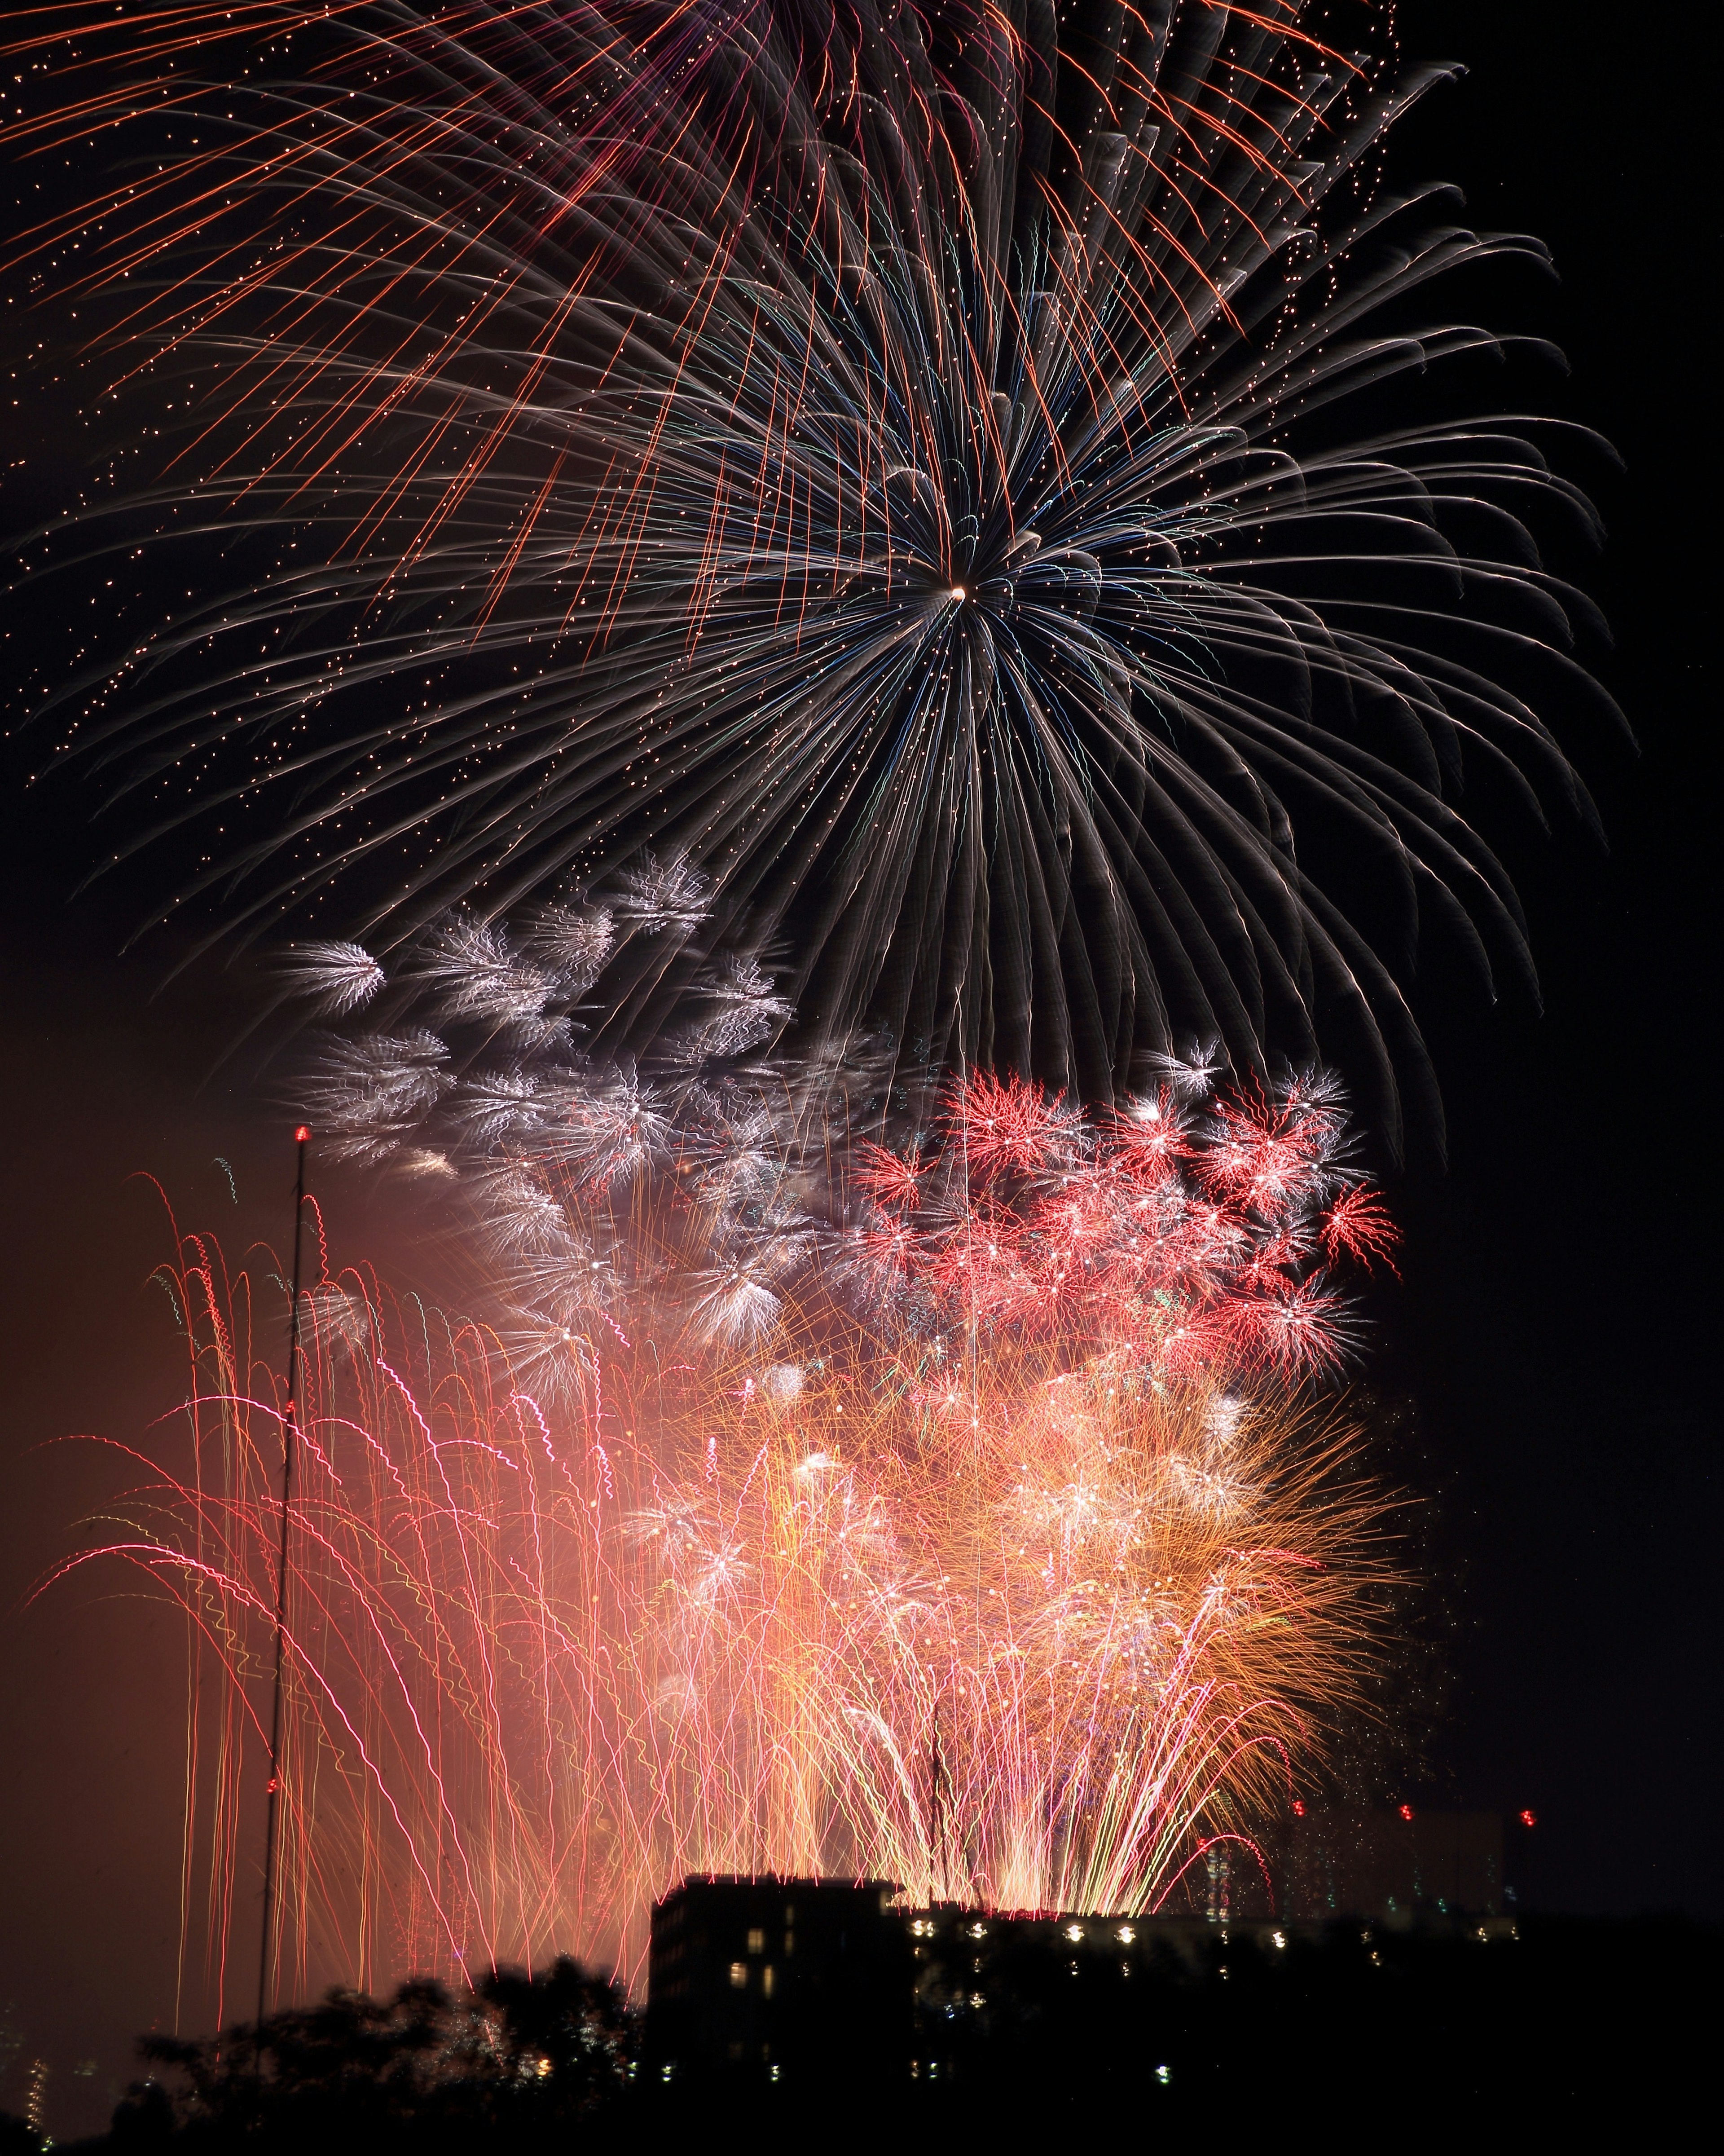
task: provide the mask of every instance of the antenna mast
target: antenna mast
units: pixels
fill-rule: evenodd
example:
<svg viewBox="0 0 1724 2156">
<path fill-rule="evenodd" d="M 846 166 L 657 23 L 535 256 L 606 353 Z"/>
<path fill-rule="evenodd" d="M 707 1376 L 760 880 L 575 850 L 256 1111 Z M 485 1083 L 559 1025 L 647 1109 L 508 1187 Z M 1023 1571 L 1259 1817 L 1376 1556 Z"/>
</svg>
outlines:
<svg viewBox="0 0 1724 2156">
<path fill-rule="evenodd" d="M 283 1688 L 288 1587 L 289 1525 L 300 1373 L 300 1322 L 304 1205 L 309 1127 L 302 1124 L 295 1129 L 296 1164 L 292 1296 L 289 1322 L 285 1411 L 283 1421 L 284 1462 L 278 1568 L 273 1698 L 269 1759 L 262 1926 L 259 1977 L 257 2021 L 260 2030 L 268 2001 L 275 1932 Z"/>
</svg>

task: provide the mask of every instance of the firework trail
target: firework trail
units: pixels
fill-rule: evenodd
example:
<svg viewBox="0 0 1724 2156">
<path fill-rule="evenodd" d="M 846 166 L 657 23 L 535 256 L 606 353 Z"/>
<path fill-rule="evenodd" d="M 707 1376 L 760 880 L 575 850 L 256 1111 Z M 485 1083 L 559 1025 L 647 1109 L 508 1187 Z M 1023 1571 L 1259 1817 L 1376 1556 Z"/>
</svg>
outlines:
<svg viewBox="0 0 1724 2156">
<path fill-rule="evenodd" d="M 1356 1475 L 1351 1432 L 1289 1405 L 1282 1370 L 1337 1353 L 1336 1296 L 1308 1291 L 1323 1249 L 1381 1247 L 1370 1187 L 1345 1168 L 1340 1116 L 1321 1087 L 1198 1103 L 1203 1076 L 1183 1069 L 1113 1125 L 1086 1124 L 1030 1086 L 977 1079 L 946 1091 L 924 1152 L 862 1154 L 849 1224 L 785 1216 L 816 1148 L 780 1149 L 762 1110 L 744 1164 L 715 1122 L 626 1105 L 650 1144 L 624 1142 L 616 1097 L 574 1119 L 582 1141 L 536 1163 L 546 1202 L 531 1250 L 558 1275 L 551 1320 L 506 1333 L 442 1323 L 353 1272 L 307 1294 L 282 1815 L 286 1950 L 294 1984 L 576 1949 L 638 1974 L 649 1900 L 687 1871 L 865 1873 L 988 1907 L 1139 1911 L 1181 1901 L 1193 1861 L 1221 1840 L 1244 1842 L 1354 1706 L 1383 1645 L 1383 1502 Z M 187 1829 L 187 1944 L 218 1983 L 234 1914 L 245 1757 L 254 1756 L 272 1635 L 281 1393 L 250 1342 L 254 1293 L 273 1339 L 278 1281 L 229 1276 L 212 1243 L 187 1235 L 167 1269 L 192 1368 L 182 1457 L 146 1469 L 105 1534 L 59 1568 L 127 1560 L 180 1599 L 195 1640 Z M 741 1247 L 739 1176 L 763 1210 Z M 542 1229 L 552 1204 L 568 1224 L 562 1245 Z"/>
<path fill-rule="evenodd" d="M 865 1026 L 915 1065 L 1018 1071 L 1097 1103 L 1142 1083 L 1143 1056 L 1213 1035 L 1239 1070 L 1313 1055 L 1321 1006 L 1394 1141 L 1400 1077 L 1429 1090 L 1398 979 L 1422 917 L 1457 937 L 1482 976 L 1529 970 L 1520 913 L 1503 871 L 1452 803 L 1467 773 L 1591 811 L 1533 698 L 1595 695 L 1565 654 L 1579 598 L 1541 567 L 1524 518 L 1540 506 L 1591 521 L 1526 419 L 1383 421 L 1383 382 L 1496 342 L 1413 311 L 1439 274 L 1537 244 L 1456 228 L 1441 189 L 1396 197 L 1376 183 L 1383 134 L 1444 69 L 1401 64 L 1386 8 L 1206 0 L 876 7 L 860 0 L 318 8 L 197 0 L 170 9 L 53 8 L 13 34 L 28 107 L 9 133 L 26 154 L 96 143 L 121 177 L 13 250 L 21 271 L 100 316 L 155 424 L 169 377 L 187 428 L 157 491 L 160 562 L 191 558 L 189 603 L 76 669 L 51 703 L 161 827 L 198 819 L 227 932 L 343 886 L 359 933 L 389 942 L 469 898 L 486 919 L 605 886 L 611 920 L 588 937 L 613 1055 L 659 1040 L 721 950 L 734 954 L 741 1026 L 768 1020 L 814 1054 Z M 31 565 L 135 544 L 147 503 L 130 501 L 28 552 Z M 244 574 L 210 587 L 210 542 L 235 548 Z M 781 1009 L 750 993 L 751 966 L 779 975 Z M 475 997 L 526 993 L 480 965 Z"/>
</svg>

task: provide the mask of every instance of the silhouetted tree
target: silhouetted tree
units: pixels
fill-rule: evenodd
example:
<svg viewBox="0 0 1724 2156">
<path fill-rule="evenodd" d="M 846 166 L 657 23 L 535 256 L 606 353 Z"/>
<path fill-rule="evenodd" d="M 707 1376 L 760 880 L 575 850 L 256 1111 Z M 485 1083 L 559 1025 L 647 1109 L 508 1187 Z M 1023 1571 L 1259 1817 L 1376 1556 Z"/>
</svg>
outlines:
<svg viewBox="0 0 1724 2156">
<path fill-rule="evenodd" d="M 0 2156 L 40 2156 L 43 2143 L 40 2136 L 27 2120 L 11 2112 L 0 2112 Z"/>
<path fill-rule="evenodd" d="M 508 1969 L 494 1970 L 477 1984 L 477 1995 L 490 2010 L 499 2053 L 499 2070 L 494 2087 L 505 2092 L 509 2114 L 524 2125 L 541 2119 L 547 2126 L 590 2112 L 620 2091 L 637 2046 L 637 2025 L 617 1986 L 587 1973 L 575 1960 L 563 1956 L 537 1977 Z"/>
<path fill-rule="evenodd" d="M 156 2081 L 132 2082 L 113 2114 L 110 2138 L 114 2147 L 128 2150 L 141 2150 L 166 2142 L 175 2128 L 174 2107 L 165 2088 Z"/>
<path fill-rule="evenodd" d="M 635 2023 L 618 1989 L 564 1958 L 541 1974 L 495 1970 L 464 1994 L 424 1979 L 403 1983 L 387 2001 L 337 1987 L 315 2006 L 290 2010 L 206 2040 L 150 2035 L 140 2046 L 145 2059 L 177 2078 L 173 2097 L 138 2084 L 115 2114 L 115 2133 L 134 2143 L 170 2132 L 189 2144 L 265 2148 L 362 2140 L 368 2148 L 430 2148 L 468 2140 L 476 2133 L 506 2133 L 511 2149 L 557 2138 L 625 2087 L 635 2048 Z"/>
</svg>

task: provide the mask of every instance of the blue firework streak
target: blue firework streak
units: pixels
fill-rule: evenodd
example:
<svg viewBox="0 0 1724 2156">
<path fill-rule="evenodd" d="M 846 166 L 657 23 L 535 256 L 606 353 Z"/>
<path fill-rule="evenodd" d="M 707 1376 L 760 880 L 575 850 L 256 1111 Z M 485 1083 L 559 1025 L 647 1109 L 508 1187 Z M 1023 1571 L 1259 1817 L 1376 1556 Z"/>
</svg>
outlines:
<svg viewBox="0 0 1724 2156">
<path fill-rule="evenodd" d="M 1152 0 L 1146 5 L 601 4 L 217 8 L 192 3 L 112 29 L 74 6 L 47 33 L 124 45 L 20 133 L 33 149 L 111 125 L 177 139 L 177 155 L 79 214 L 80 290 L 151 284 L 121 314 L 136 349 L 190 359 L 200 449 L 151 499 L 207 531 L 293 535 L 264 574 L 152 633 L 72 683 L 85 739 L 137 783 L 206 769 L 174 815 L 243 815 L 205 874 L 249 876 L 226 922 L 258 924 L 409 847 L 407 880 L 350 921 L 370 944 L 420 937 L 454 900 L 496 920 L 529 902 L 603 897 L 597 1006 L 614 1050 L 664 1037 L 714 963 L 772 965 L 778 1029 L 809 1050 L 868 1029 L 916 1063 L 1014 1069 L 1102 1100 L 1183 1037 L 1217 1034 L 1239 1068 L 1315 1050 L 1319 1010 L 1367 1064 L 1389 1134 L 1422 1052 L 1396 978 L 1423 913 L 1457 926 L 1480 967 L 1530 969 L 1512 889 L 1452 802 L 1470 769 L 1591 810 L 1525 680 L 1535 655 L 1549 697 L 1594 694 L 1565 653 L 1577 596 L 1541 568 L 1521 517 L 1535 497 L 1590 518 L 1523 422 L 1439 423 L 1347 433 L 1340 402 L 1494 341 L 1465 325 L 1408 332 L 1403 301 L 1443 271 L 1537 244 L 1455 229 L 1438 190 L 1405 200 L 1375 184 L 1383 132 L 1442 70 L 1401 66 L 1381 10 Z"/>
</svg>

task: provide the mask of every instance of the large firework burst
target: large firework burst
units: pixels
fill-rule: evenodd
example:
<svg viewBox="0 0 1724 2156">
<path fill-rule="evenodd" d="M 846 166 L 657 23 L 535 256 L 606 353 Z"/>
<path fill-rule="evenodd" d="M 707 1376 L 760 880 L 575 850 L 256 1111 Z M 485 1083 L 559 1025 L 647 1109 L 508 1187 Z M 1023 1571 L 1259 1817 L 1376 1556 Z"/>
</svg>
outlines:
<svg viewBox="0 0 1724 2156">
<path fill-rule="evenodd" d="M 140 160 L 105 200 L 33 234 L 24 252 L 45 283 L 108 296 L 122 352 L 189 374 L 192 436 L 159 493 L 179 531 L 252 536 L 244 586 L 184 604 L 73 680 L 79 733 L 164 804 L 222 824 L 208 875 L 253 872 L 223 917 L 264 921 L 356 869 L 354 911 L 406 933 L 459 896 L 489 915 L 604 879 L 613 894 L 603 1005 L 613 1050 L 659 1037 L 717 947 L 777 971 L 805 1048 L 870 1025 L 913 1062 L 1021 1071 L 1105 1101 L 1186 1033 L 1219 1035 L 1237 1069 L 1312 1050 L 1320 1010 L 1369 1066 L 1386 1135 L 1419 1045 L 1395 977 L 1422 914 L 1456 926 L 1482 968 L 1526 966 L 1513 891 L 1453 801 L 1469 770 L 1507 772 L 1524 793 L 1585 799 L 1526 685 L 1532 656 L 1561 696 L 1573 594 L 1540 567 L 1521 518 L 1537 500 L 1590 514 L 1543 461 L 1532 422 L 1337 424 L 1339 401 L 1492 340 L 1474 327 L 1421 327 L 1414 296 L 1441 271 L 1536 244 L 1458 230 L 1438 190 L 1404 198 L 1377 187 L 1375 146 L 1440 70 L 1399 64 L 1385 11 L 1362 5 L 1149 0 L 1142 6 L 712 0 L 310 8 L 282 0 L 50 13 L 29 41 L 56 62 L 51 101 L 14 131 L 28 149 L 134 135 Z M 1349 921 L 1360 875 L 1373 891 L 1369 934 Z"/>
</svg>

